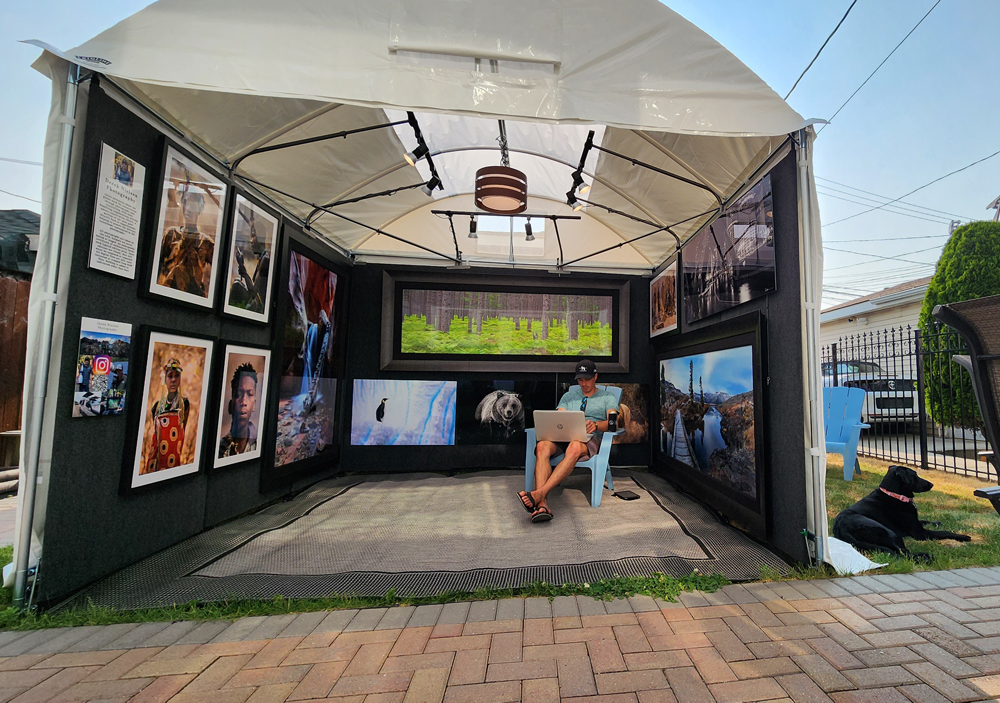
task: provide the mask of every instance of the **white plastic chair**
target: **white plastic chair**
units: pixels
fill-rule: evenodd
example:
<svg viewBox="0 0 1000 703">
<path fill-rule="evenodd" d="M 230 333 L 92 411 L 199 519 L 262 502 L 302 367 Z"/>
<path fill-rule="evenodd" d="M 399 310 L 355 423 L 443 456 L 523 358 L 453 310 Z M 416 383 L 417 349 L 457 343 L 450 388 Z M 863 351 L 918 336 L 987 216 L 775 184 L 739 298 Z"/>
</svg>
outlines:
<svg viewBox="0 0 1000 703">
<path fill-rule="evenodd" d="M 605 481 L 609 490 L 614 490 L 613 481 L 609 465 L 610 453 L 614 436 L 622 432 L 621 428 L 617 433 L 605 432 L 602 437 L 598 454 L 582 461 L 578 461 L 575 468 L 587 468 L 591 470 L 592 476 L 591 506 L 596 508 L 600 506 Z M 526 452 L 525 491 L 529 492 L 534 489 L 536 460 L 535 453 L 535 446 L 537 442 L 534 428 L 526 429 Z M 598 388 L 611 392 L 615 397 L 616 404 L 620 406 L 622 389 L 614 386 L 603 386 L 599 385 Z M 550 459 L 551 466 L 556 466 L 564 457 L 564 453 Z"/>
</svg>

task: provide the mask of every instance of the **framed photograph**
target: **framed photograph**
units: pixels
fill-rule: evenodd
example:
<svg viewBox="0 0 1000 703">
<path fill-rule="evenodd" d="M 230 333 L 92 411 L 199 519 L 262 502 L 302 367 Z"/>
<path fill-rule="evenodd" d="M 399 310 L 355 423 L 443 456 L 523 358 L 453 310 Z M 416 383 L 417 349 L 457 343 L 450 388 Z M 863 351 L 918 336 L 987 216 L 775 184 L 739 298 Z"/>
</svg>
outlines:
<svg viewBox="0 0 1000 703">
<path fill-rule="evenodd" d="M 707 227 L 684 245 L 682 259 L 685 323 L 689 324 L 765 295 L 776 289 L 774 230 L 771 178 L 768 173 Z"/>
<path fill-rule="evenodd" d="M 759 537 L 766 537 L 764 436 L 763 417 L 762 321 L 758 313 L 734 319 L 712 328 L 710 334 L 688 335 L 687 343 L 657 355 L 657 431 L 654 436 L 654 456 L 673 480 Z"/>
<path fill-rule="evenodd" d="M 122 414 L 125 409 L 131 345 L 132 324 L 83 317 L 81 321 L 80 342 L 76 370 L 73 411 L 72 417 L 97 417 Z"/>
<path fill-rule="evenodd" d="M 157 209 L 157 222 L 152 243 L 149 270 L 148 293 L 153 296 L 198 307 L 212 308 L 219 271 L 220 252 L 228 187 L 227 183 L 201 163 L 168 142 L 165 148 L 163 174 Z"/>
<path fill-rule="evenodd" d="M 134 452 L 126 454 L 126 488 L 137 488 L 198 472 L 201 459 L 210 380 L 208 371 L 211 367 L 215 342 L 210 338 L 147 328 L 148 335 L 143 359 L 141 403 L 133 407 L 132 415 L 135 441 Z"/>
<path fill-rule="evenodd" d="M 523 372 L 560 372 L 582 357 L 592 358 L 605 372 L 628 372 L 628 282 L 603 279 L 544 280 L 480 275 L 427 276 L 385 273 L 383 279 L 383 302 L 381 368 L 389 370 Z"/>
<path fill-rule="evenodd" d="M 455 445 L 457 383 L 452 381 L 363 380 L 354 379 L 352 400 L 351 445 Z"/>
<path fill-rule="evenodd" d="M 650 338 L 655 337 L 661 334 L 677 329 L 678 325 L 677 304 L 677 261 L 675 260 L 655 278 L 650 282 Z"/>
<path fill-rule="evenodd" d="M 259 458 L 262 450 L 262 419 L 265 415 L 271 356 L 270 350 L 228 344 L 223 352 L 221 383 L 214 448 L 213 467 L 219 468 Z"/>
<path fill-rule="evenodd" d="M 235 196 L 229 223 L 228 265 L 222 293 L 222 314 L 261 323 L 267 323 L 270 315 L 272 283 L 271 270 L 279 232 L 279 217 L 238 191 Z"/>
<path fill-rule="evenodd" d="M 276 301 L 274 352 L 272 415 L 276 420 L 276 428 L 269 442 L 268 456 L 272 462 L 262 476 L 263 483 L 269 487 L 279 479 L 336 461 L 340 454 L 337 441 L 340 381 L 343 377 L 346 298 L 346 271 L 323 254 L 317 246 L 302 235 L 290 234 L 285 236 Z"/>
<path fill-rule="evenodd" d="M 647 444 L 649 440 L 649 388 L 648 384 L 626 383 L 609 383 L 603 385 L 616 386 L 622 389 L 622 394 L 619 406 L 619 427 L 625 430 L 623 434 L 616 435 L 613 440 L 613 444 Z"/>
<path fill-rule="evenodd" d="M 466 445 L 491 444 L 523 444 L 525 440 L 524 429 L 533 427 L 533 410 L 554 410 L 558 401 L 555 381 L 540 381 L 490 380 L 473 381 L 458 381 L 457 400 L 456 443 Z"/>
</svg>

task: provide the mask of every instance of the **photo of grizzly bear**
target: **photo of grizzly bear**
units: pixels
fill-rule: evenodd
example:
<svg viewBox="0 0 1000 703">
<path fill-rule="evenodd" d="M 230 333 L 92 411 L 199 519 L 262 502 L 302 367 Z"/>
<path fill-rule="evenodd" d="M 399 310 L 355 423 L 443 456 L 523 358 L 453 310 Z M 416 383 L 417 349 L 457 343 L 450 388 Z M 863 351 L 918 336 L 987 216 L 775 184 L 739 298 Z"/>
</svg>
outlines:
<svg viewBox="0 0 1000 703">
<path fill-rule="evenodd" d="M 496 390 L 486 395 L 479 403 L 475 412 L 475 418 L 484 428 L 488 428 L 491 434 L 495 434 L 501 439 L 510 439 L 515 433 L 524 431 L 524 408 L 519 394 L 504 390 Z"/>
</svg>

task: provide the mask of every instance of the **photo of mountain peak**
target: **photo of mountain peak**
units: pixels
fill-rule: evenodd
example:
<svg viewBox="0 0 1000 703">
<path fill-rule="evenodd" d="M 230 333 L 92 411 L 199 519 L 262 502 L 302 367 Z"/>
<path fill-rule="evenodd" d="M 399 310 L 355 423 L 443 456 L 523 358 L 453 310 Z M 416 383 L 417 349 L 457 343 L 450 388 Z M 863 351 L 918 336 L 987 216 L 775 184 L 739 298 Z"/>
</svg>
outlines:
<svg viewBox="0 0 1000 703">
<path fill-rule="evenodd" d="M 659 448 L 667 457 L 694 469 L 703 475 L 754 500 L 757 496 L 754 413 L 753 356 L 751 345 L 661 360 L 659 372 Z"/>
</svg>

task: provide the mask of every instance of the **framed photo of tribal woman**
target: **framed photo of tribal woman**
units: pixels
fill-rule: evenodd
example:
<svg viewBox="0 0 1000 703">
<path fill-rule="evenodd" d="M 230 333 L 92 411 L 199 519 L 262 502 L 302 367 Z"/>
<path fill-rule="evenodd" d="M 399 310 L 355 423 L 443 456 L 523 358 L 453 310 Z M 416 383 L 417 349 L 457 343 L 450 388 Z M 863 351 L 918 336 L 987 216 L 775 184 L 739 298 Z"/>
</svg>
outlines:
<svg viewBox="0 0 1000 703">
<path fill-rule="evenodd" d="M 332 465 L 339 457 L 339 436 L 344 413 L 339 399 L 343 394 L 347 272 L 335 253 L 302 235 L 285 221 L 283 249 L 277 279 L 273 346 L 274 358 L 269 420 L 275 431 L 268 433 L 265 457 L 268 462 L 261 474 L 262 488 L 271 488 L 314 469 Z"/>
<path fill-rule="evenodd" d="M 228 267 L 223 283 L 221 313 L 225 315 L 265 324 L 269 321 L 271 304 L 273 258 L 276 250 L 280 222 L 278 215 L 253 201 L 243 193 L 236 191 L 229 221 Z"/>
<path fill-rule="evenodd" d="M 201 461 L 210 384 L 209 371 L 212 367 L 214 339 L 190 334 L 147 328 L 142 329 L 146 340 L 144 352 L 136 356 L 144 366 L 134 376 L 143 379 L 141 402 L 131 406 L 130 420 L 135 443 L 131 452 L 126 452 L 123 489 L 133 489 L 198 472 Z"/>
<path fill-rule="evenodd" d="M 192 306 L 210 308 L 214 307 L 219 268 L 228 184 L 204 165 L 168 142 L 164 149 L 162 181 L 158 200 L 156 225 L 150 248 L 148 291 L 149 295 Z"/>
<path fill-rule="evenodd" d="M 260 457 L 263 437 L 262 432 L 266 406 L 270 357 L 270 350 L 246 347 L 228 344 L 223 354 L 221 368 L 221 385 L 215 441 L 213 445 L 213 468 L 220 468 Z"/>
</svg>

